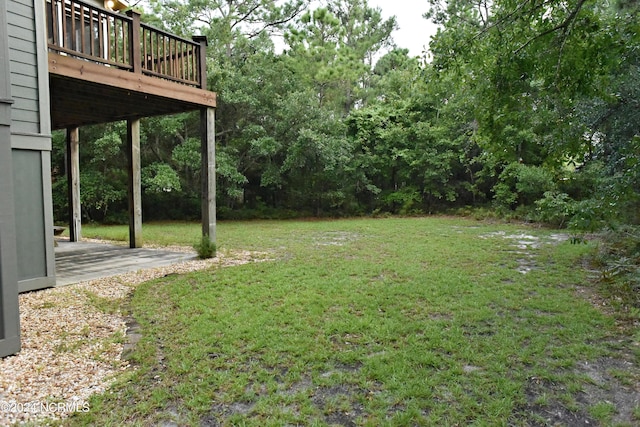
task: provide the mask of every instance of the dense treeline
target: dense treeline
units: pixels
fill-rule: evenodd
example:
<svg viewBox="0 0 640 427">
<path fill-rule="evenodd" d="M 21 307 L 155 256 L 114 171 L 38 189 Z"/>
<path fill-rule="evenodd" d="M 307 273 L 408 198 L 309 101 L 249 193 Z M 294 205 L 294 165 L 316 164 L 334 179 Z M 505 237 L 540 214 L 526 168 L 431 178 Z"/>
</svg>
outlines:
<svg viewBox="0 0 640 427">
<path fill-rule="evenodd" d="M 390 33 L 397 25 L 363 0 L 329 0 L 320 6 L 299 0 L 276 3 L 264 0 L 151 0 L 142 19 L 185 37 L 198 32 L 208 36 L 208 87 L 219 94 L 216 114 L 218 213 L 220 218 L 432 212 L 455 208 L 489 206 L 506 214 L 589 230 L 613 223 L 637 224 L 640 220 L 640 25 L 637 1 L 539 0 L 430 0 L 432 8 L 428 18 L 441 25 L 430 46 L 430 53 L 419 59 L 393 44 Z M 145 219 L 196 219 L 199 215 L 199 117 L 197 113 L 142 120 L 143 202 Z M 125 126 L 121 122 L 81 129 L 81 189 L 84 220 L 118 222 L 126 220 Z M 56 220 L 63 221 L 67 211 L 63 134 L 54 135 L 54 202 Z"/>
</svg>

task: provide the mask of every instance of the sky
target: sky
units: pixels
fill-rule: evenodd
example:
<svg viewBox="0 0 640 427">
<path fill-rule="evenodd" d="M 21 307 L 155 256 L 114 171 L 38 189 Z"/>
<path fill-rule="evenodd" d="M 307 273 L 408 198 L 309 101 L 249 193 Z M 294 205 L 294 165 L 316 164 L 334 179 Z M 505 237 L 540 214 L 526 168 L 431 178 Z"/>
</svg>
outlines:
<svg viewBox="0 0 640 427">
<path fill-rule="evenodd" d="M 428 0 L 366 0 L 369 7 L 381 9 L 383 18 L 386 19 L 395 16 L 399 28 L 392 33 L 392 37 L 398 47 L 409 49 L 409 56 L 423 56 L 423 52 L 427 50 L 431 36 L 435 34 L 437 30 L 437 26 L 422 16 L 429 10 Z M 314 0 L 309 7 L 311 11 L 327 3 L 320 0 Z M 280 52 L 284 44 L 280 38 L 274 39 L 276 47 L 276 52 Z"/>
<path fill-rule="evenodd" d="M 436 33 L 436 26 L 428 20 L 425 19 L 421 16 L 430 9 L 427 0 L 368 0 L 369 7 L 379 7 L 382 11 L 383 18 L 388 18 L 395 15 L 400 30 L 394 31 L 392 35 L 398 47 L 409 49 L 410 56 L 421 56 L 423 51 L 427 48 L 431 36 Z"/>
</svg>

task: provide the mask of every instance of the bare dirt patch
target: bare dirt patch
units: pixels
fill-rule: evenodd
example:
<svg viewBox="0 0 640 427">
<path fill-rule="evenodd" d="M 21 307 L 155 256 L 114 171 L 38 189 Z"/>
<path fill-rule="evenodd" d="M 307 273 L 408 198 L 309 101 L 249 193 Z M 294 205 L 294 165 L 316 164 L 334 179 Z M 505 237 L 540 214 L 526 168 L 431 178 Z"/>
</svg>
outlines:
<svg viewBox="0 0 640 427">
<path fill-rule="evenodd" d="M 561 386 L 547 379 L 532 377 L 528 378 L 525 390 L 526 403 L 517 409 L 512 421 L 515 426 L 521 423 L 532 426 L 593 426 L 602 425 L 635 426 L 640 422 L 633 413 L 640 408 L 640 369 L 633 363 L 624 357 L 605 357 L 592 362 L 578 362 L 572 371 L 567 373 L 586 379 L 585 385 L 579 392 L 570 394 Z M 574 401 L 567 404 L 567 395 Z"/>
<path fill-rule="evenodd" d="M 361 424 L 361 419 L 364 414 L 364 407 L 359 402 L 359 398 L 375 392 L 375 390 L 364 390 L 352 384 L 339 384 L 327 385 L 315 383 L 310 376 L 302 376 L 299 380 L 287 385 L 276 373 L 276 378 L 279 384 L 277 394 L 286 398 L 294 395 L 301 394 L 307 395 L 318 415 L 316 420 L 332 426 L 355 426 Z M 200 426 L 214 426 L 225 425 L 229 422 L 229 418 L 235 415 L 250 415 L 254 407 L 254 402 L 236 402 L 225 403 L 217 402 L 213 404 L 209 413 L 201 419 Z M 320 378 L 325 379 L 344 372 L 352 372 L 361 369 L 361 364 L 350 365 L 344 364 L 320 374 Z M 300 409 L 294 404 L 279 407 L 279 410 L 286 411 L 297 415 Z M 266 390 L 258 393 L 258 396 L 265 394 Z"/>
<path fill-rule="evenodd" d="M 528 379 L 525 390 L 526 404 L 517 410 L 512 419 L 514 424 L 521 422 L 534 426 L 578 426 L 611 425 L 631 426 L 640 425 L 640 419 L 636 416 L 640 410 L 640 368 L 628 348 L 639 345 L 623 339 L 611 343 L 611 355 L 591 362 L 581 361 L 576 363 L 573 374 L 586 379 L 586 384 L 581 391 L 571 397 L 575 400 L 569 404 L 565 401 L 569 393 L 553 382 L 533 377 Z M 547 244 L 556 244 L 569 240 L 570 236 L 562 233 L 554 234 L 541 238 L 524 233 L 510 234 L 501 231 L 480 236 L 484 238 L 502 238 L 511 240 L 514 252 L 520 255 L 517 270 L 524 275 L 537 268 L 536 255 L 532 250 Z M 588 300 L 596 307 L 609 315 L 613 314 L 604 299 L 588 286 L 576 287 L 576 294 Z M 619 327 L 620 334 L 627 334 L 629 327 Z"/>
<path fill-rule="evenodd" d="M 526 233 L 509 234 L 503 231 L 499 231 L 479 236 L 484 239 L 493 238 L 501 238 L 506 239 L 512 242 L 513 252 L 517 253 L 521 257 L 517 259 L 518 263 L 517 271 L 522 274 L 526 274 L 538 268 L 536 261 L 536 254 L 530 250 L 537 249 L 545 245 L 561 243 L 570 239 L 569 234 L 558 233 L 543 237 L 534 236 Z"/>
</svg>

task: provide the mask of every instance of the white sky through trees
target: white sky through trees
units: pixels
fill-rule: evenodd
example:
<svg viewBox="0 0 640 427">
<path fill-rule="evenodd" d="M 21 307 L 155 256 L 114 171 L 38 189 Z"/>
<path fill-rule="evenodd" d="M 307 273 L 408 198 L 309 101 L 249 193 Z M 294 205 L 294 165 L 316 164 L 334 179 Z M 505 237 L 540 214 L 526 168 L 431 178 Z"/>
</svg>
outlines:
<svg viewBox="0 0 640 427">
<path fill-rule="evenodd" d="M 400 30 L 393 31 L 392 37 L 399 48 L 408 48 L 410 56 L 422 56 L 422 52 L 427 49 L 431 36 L 436 33 L 437 26 L 422 16 L 430 9 L 427 0 L 368 0 L 369 7 L 379 7 L 382 11 L 383 17 L 386 18 L 395 15 Z"/>
</svg>

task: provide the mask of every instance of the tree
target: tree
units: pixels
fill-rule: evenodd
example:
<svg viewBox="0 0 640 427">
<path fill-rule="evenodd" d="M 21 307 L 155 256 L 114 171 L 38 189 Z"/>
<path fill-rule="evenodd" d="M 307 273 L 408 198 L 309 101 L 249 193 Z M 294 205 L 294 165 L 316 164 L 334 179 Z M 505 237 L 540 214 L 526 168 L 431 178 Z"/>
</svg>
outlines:
<svg viewBox="0 0 640 427">
<path fill-rule="evenodd" d="M 396 26 L 395 18 L 383 20 L 379 9 L 370 8 L 365 0 L 337 0 L 329 3 L 326 8 L 318 8 L 303 15 L 299 26 L 291 25 L 285 37 L 290 47 L 289 54 L 298 66 L 296 72 L 306 77 L 315 87 L 320 105 L 327 105 L 346 116 L 354 106 L 363 104 L 367 97 L 366 93 L 370 85 L 373 57 L 382 49 L 391 45 L 391 33 Z"/>
<path fill-rule="evenodd" d="M 196 27 L 205 33 L 214 44 L 217 51 L 220 46 L 226 56 L 231 56 L 234 46 L 238 39 L 245 38 L 252 39 L 262 37 L 276 31 L 300 14 L 306 7 L 308 0 L 295 0 L 280 2 L 265 0 L 150 0 L 153 12 L 162 19 L 169 29 L 175 33 L 185 35 L 193 32 Z"/>
<path fill-rule="evenodd" d="M 515 2 L 510 0 L 484 1 L 459 0 L 446 2 L 432 1 L 431 18 L 444 26 L 433 40 L 434 68 L 440 76 L 452 76 L 469 89 L 473 98 L 473 115 L 478 124 L 478 134 L 481 147 L 498 161 L 497 174 L 511 163 L 546 167 L 554 176 L 563 177 L 569 172 L 568 165 L 581 164 L 594 153 L 594 142 L 584 135 L 594 135 L 596 129 L 586 120 L 583 105 L 608 104 L 615 86 L 611 84 L 624 68 L 620 63 L 628 61 L 636 45 L 635 39 L 629 7 L 614 7 L 606 4 L 576 0 L 558 3 L 534 0 Z"/>
</svg>

